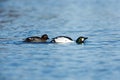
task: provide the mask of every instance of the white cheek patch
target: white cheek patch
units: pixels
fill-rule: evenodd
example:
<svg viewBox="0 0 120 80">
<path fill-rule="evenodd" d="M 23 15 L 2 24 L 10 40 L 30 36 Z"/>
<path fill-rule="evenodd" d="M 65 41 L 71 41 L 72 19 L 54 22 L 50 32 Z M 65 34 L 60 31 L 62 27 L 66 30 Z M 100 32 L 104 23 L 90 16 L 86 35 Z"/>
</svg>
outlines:
<svg viewBox="0 0 120 80">
<path fill-rule="evenodd" d="M 84 41 L 84 38 L 80 39 L 83 41 Z"/>
</svg>

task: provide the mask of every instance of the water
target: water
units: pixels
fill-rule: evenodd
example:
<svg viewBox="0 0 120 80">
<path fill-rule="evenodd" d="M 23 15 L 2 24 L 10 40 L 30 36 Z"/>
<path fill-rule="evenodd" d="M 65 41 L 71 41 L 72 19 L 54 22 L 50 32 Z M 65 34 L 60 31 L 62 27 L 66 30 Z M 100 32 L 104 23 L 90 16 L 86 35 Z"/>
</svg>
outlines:
<svg viewBox="0 0 120 80">
<path fill-rule="evenodd" d="M 115 80 L 119 80 L 120 78 L 120 39 L 120 8 L 119 10 L 120 5 L 120 1 L 118 0 L 61 0 L 7 0 L 0 0 L 0 80 Z M 23 43 L 22 40 L 27 37 L 32 36 L 36 36 L 34 35 L 40 36 L 46 32 L 49 36 L 51 38 L 62 35 L 68 36 L 75 40 L 80 36 L 84 36 L 89 37 L 85 44 L 79 45 L 75 43 L 65 44 L 48 44 L 50 43 L 42 44 L 38 43 L 38 44 L 27 43 Z"/>
</svg>

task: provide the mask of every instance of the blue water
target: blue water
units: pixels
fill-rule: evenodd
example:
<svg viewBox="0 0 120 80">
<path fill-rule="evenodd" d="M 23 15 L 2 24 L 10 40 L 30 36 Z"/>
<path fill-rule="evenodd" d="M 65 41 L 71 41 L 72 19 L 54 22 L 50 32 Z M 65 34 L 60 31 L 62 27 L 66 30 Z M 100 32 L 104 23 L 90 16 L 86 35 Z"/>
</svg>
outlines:
<svg viewBox="0 0 120 80">
<path fill-rule="evenodd" d="M 120 80 L 120 0 L 0 0 L 0 80 Z M 48 43 L 44 44 L 22 43 L 23 39 L 30 36 L 40 36 L 46 33 L 49 35 L 49 39 L 54 37 L 63 35 L 68 36 L 75 40 L 80 36 L 84 36 L 88 37 L 85 44 L 79 45 L 75 43 L 63 44 L 54 44 Z"/>
</svg>

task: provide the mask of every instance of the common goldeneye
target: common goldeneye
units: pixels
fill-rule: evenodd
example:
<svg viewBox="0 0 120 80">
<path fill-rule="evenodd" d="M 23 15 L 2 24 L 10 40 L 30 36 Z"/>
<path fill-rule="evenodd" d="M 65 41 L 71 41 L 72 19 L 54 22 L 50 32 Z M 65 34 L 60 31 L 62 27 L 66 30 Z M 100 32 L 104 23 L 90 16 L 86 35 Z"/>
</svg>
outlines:
<svg viewBox="0 0 120 80">
<path fill-rule="evenodd" d="M 47 34 L 42 35 L 41 37 L 35 36 L 29 37 L 24 40 L 24 42 L 46 42 L 47 39 L 49 39 Z"/>
<path fill-rule="evenodd" d="M 74 42 L 73 39 L 69 38 L 71 37 L 63 36 L 59 36 L 54 38 L 50 41 L 54 43 L 65 43 Z M 89 38 L 87 37 L 85 37 L 81 36 L 77 38 L 76 43 L 81 44 L 82 42 L 83 44 L 85 40 Z"/>
</svg>

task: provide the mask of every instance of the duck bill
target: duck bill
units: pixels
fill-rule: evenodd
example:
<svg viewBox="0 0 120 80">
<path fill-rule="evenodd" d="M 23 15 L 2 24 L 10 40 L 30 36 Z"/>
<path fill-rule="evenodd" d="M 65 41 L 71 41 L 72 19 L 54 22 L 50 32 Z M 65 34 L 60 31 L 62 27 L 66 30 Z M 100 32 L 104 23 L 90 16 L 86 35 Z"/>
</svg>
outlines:
<svg viewBox="0 0 120 80">
<path fill-rule="evenodd" d="M 89 38 L 87 37 L 84 38 L 85 40 Z"/>
</svg>

